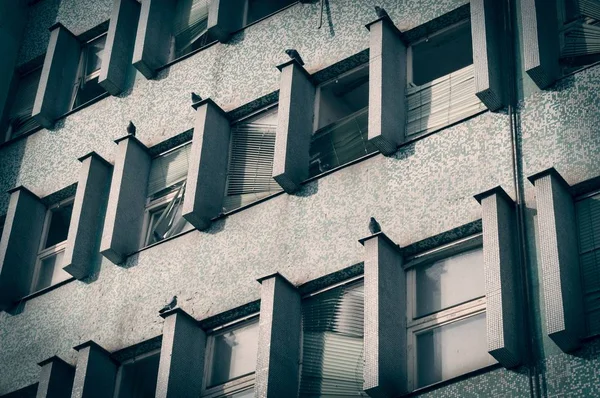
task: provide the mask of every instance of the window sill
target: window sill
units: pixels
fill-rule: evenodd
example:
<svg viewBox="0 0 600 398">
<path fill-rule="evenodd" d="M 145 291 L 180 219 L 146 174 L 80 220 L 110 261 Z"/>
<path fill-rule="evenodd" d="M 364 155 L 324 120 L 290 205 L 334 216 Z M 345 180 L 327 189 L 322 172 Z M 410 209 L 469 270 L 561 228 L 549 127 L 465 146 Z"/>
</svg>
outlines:
<svg viewBox="0 0 600 398">
<path fill-rule="evenodd" d="M 17 302 L 19 303 L 23 303 L 27 301 L 42 295 L 69 283 L 76 280 L 76 278 L 72 277 L 69 278 L 56 284 L 55 284 L 39 290 L 23 297 Z"/>
<path fill-rule="evenodd" d="M 75 113 L 96 103 L 100 101 L 105 98 L 109 97 L 111 93 L 105 92 L 97 97 L 79 106 L 74 108 L 60 117 L 57 121 L 65 118 Z"/>
</svg>

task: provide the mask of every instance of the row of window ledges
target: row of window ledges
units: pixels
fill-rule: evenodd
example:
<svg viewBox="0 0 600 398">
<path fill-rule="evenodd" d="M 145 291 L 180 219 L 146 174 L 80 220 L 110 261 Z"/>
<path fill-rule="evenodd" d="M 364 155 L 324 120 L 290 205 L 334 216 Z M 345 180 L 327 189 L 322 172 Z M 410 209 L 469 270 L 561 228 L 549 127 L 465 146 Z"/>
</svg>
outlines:
<svg viewBox="0 0 600 398">
<path fill-rule="evenodd" d="M 215 8 L 219 15 L 209 24 L 209 11 L 211 0 L 180 0 L 168 2 L 156 0 L 144 1 L 141 6 L 137 0 L 114 0 L 112 16 L 117 18 L 106 22 L 76 37 L 60 24 L 53 25 L 50 29 L 52 34 L 48 48 L 54 51 L 15 70 L 0 121 L 0 141 L 4 142 L 35 132 L 42 127 L 51 128 L 57 120 L 109 95 L 118 95 L 126 89 L 129 66 L 132 62 L 148 78 L 152 78 L 159 70 L 187 57 L 219 41 L 225 42 L 236 32 L 260 21 L 294 4 L 298 0 L 284 0 L 264 2 L 253 0 L 242 0 L 234 7 L 221 6 L 219 0 Z M 134 45 L 137 40 L 144 49 L 143 53 L 134 56 Z M 47 81 L 40 81 L 43 69 L 52 72 Z M 140 9 L 146 7 L 149 14 L 140 14 Z M 148 19 L 139 21 L 141 27 L 137 31 L 138 21 L 145 15 Z M 159 25 L 161 30 L 157 36 L 154 31 Z M 154 65 L 149 73 L 149 62 Z"/>
<path fill-rule="evenodd" d="M 136 67 L 149 78 L 157 72 L 156 59 L 135 61 L 133 46 L 137 39 L 145 45 L 140 47 L 154 49 L 143 56 L 168 61 L 190 54 L 205 47 L 212 35 L 225 42 L 233 33 L 231 25 L 226 30 L 219 26 L 219 21 L 209 29 L 209 5 L 207 0 L 181 0 L 160 6 L 159 1 L 147 1 L 148 21 L 142 21 L 144 40 L 136 38 L 141 34 L 129 21 L 138 19 L 139 5 L 135 0 L 115 1 L 113 13 L 118 19 L 110 22 L 115 25 L 112 37 L 108 39 L 109 46 L 124 45 L 130 57 L 112 59 L 113 51 L 104 51 L 107 41 L 106 24 L 82 35 L 83 45 L 72 38 L 64 27 L 58 25 L 54 28 L 64 30 L 53 35 L 58 47 L 54 54 L 47 54 L 45 64 L 47 70 L 60 70 L 67 65 L 74 72 L 73 84 L 60 74 L 60 83 L 49 81 L 40 85 L 41 65 L 14 74 L 10 92 L 0 124 L 4 142 L 35 131 L 41 126 L 51 128 L 57 119 L 110 94 L 117 95 L 125 89 L 127 66 L 132 56 Z M 466 114 L 483 105 L 477 101 L 464 100 L 464 92 L 473 90 L 467 76 L 453 78 L 462 80 L 462 84 L 447 89 L 447 82 L 436 82 L 435 80 L 472 63 L 472 56 L 467 49 L 471 47 L 470 27 L 458 24 L 443 34 L 433 34 L 409 47 L 409 56 L 418 67 L 409 70 L 409 106 L 424 108 L 431 116 L 414 117 L 424 109 L 413 109 L 413 117 L 409 117 L 409 132 L 434 128 L 445 120 L 460 118 L 460 114 Z M 564 74 L 575 68 L 598 61 L 600 50 L 600 32 L 597 0 L 564 0 L 541 24 L 550 23 L 558 18 L 563 23 L 560 36 L 562 65 Z M 246 0 L 243 7 L 230 7 L 228 12 L 239 13 L 234 19 L 241 23 L 237 28 L 242 28 L 294 3 L 290 0 L 262 5 L 256 1 Z M 538 85 L 545 87 L 556 80 L 559 59 L 549 58 L 553 64 L 530 69 L 526 56 L 526 69 Z M 423 93 L 420 86 L 429 87 L 429 82 L 433 85 L 432 90 L 450 97 L 452 108 L 446 109 L 429 100 L 430 92 Z M 480 94 L 486 87 L 475 90 L 486 105 L 494 110 L 505 105 L 502 90 L 492 95 Z M 147 32 L 152 20 L 173 19 L 172 28 L 155 37 Z M 48 86 L 54 92 L 37 104 L 47 103 L 46 110 L 35 108 L 40 117 L 33 117 L 36 96 L 45 97 Z M 524 44 L 533 46 L 531 54 L 540 53 L 536 43 L 529 41 Z M 162 48 L 161 56 L 155 55 L 156 48 Z M 528 4 L 523 7 L 537 7 L 537 4 Z M 452 43 L 444 43 L 450 36 Z M 166 11 L 160 7 L 174 8 Z M 443 64 L 436 61 L 444 58 Z M 423 30 L 420 26 L 413 31 Z M 558 33 L 554 40 L 559 40 Z"/>
</svg>

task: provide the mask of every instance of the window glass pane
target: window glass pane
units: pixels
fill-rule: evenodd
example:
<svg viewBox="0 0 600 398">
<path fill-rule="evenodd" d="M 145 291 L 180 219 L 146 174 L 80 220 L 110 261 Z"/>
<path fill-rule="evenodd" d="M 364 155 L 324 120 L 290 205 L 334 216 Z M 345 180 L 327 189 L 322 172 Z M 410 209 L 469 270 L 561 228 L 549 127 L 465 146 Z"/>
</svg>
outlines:
<svg viewBox="0 0 600 398">
<path fill-rule="evenodd" d="M 412 53 L 412 83 L 416 85 L 421 85 L 465 67 L 473 63 L 471 28 L 470 23 L 467 21 L 456 25 L 443 32 L 432 36 L 427 39 L 415 44 L 411 47 Z"/>
<path fill-rule="evenodd" d="M 297 1 L 298 0 L 271 0 L 267 1 L 263 0 L 248 0 L 248 11 L 247 20 L 246 24 L 250 24 L 279 10 L 280 9 Z"/>
<path fill-rule="evenodd" d="M 146 245 L 149 245 L 155 243 L 193 228 L 193 226 L 182 217 L 183 193 L 184 187 L 181 187 L 182 191 L 177 195 L 166 205 L 158 209 L 151 212 L 149 221 Z"/>
<path fill-rule="evenodd" d="M 73 109 L 85 104 L 100 96 L 106 92 L 106 90 L 98 84 L 99 76 L 81 84 L 78 89 L 75 101 L 73 105 Z"/>
<path fill-rule="evenodd" d="M 160 352 L 137 360 L 129 361 L 121 366 L 119 372 L 120 381 L 117 390 L 117 398 L 139 398 L 154 397 L 156 390 L 157 378 L 160 355 Z"/>
<path fill-rule="evenodd" d="M 164 195 L 165 191 L 169 191 L 173 189 L 175 185 L 186 179 L 188 170 L 189 156 L 191 146 L 191 142 L 179 148 L 158 156 L 152 160 L 148 183 L 148 197 L 156 197 Z"/>
<path fill-rule="evenodd" d="M 212 337 L 213 341 L 213 350 L 210 365 L 209 387 L 224 383 L 235 378 L 255 372 L 257 351 L 258 335 L 258 321 L 253 323 L 218 334 Z"/>
<path fill-rule="evenodd" d="M 175 51 L 174 58 L 178 58 L 209 43 L 209 36 L 207 33 L 208 11 L 209 0 L 178 0 L 177 2 L 174 32 L 174 37 Z"/>
<path fill-rule="evenodd" d="M 416 336 L 417 354 L 417 385 L 421 387 L 457 376 L 492 364 L 496 362 L 487 352 L 485 312 L 420 333 Z"/>
<path fill-rule="evenodd" d="M 85 46 L 85 75 L 88 76 L 101 68 L 102 59 L 104 51 L 107 36 L 106 34 L 92 41 Z"/>
<path fill-rule="evenodd" d="M 254 398 L 254 388 L 250 389 L 230 395 L 230 398 Z"/>
<path fill-rule="evenodd" d="M 68 236 L 68 232 L 73 208 L 73 204 L 72 202 L 51 210 L 50 222 L 45 246 L 43 247 L 48 248 L 66 240 Z"/>
<path fill-rule="evenodd" d="M 39 269 L 36 283 L 33 292 L 37 291 L 56 284 L 70 278 L 72 276 L 61 268 L 65 265 L 62 263 L 64 252 L 64 250 L 42 259 L 39 265 Z"/>
<path fill-rule="evenodd" d="M 8 117 L 8 138 L 13 138 L 29 131 L 38 126 L 37 122 L 31 117 L 36 94 L 39 83 L 42 68 L 40 67 L 27 74 L 20 76 L 15 94 L 13 98 Z"/>
<path fill-rule="evenodd" d="M 439 311 L 445 308 L 471 300 L 485 295 L 485 282 L 483 264 L 483 253 L 481 248 L 449 257 L 424 266 L 417 266 L 416 271 L 416 317 Z"/>
</svg>

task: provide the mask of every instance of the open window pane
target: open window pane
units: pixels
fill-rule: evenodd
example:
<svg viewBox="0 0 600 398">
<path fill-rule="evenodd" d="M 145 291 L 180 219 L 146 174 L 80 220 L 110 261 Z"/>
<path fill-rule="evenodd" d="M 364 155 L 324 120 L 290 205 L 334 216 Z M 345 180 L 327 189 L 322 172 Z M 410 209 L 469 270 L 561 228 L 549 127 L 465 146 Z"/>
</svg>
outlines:
<svg viewBox="0 0 600 398">
<path fill-rule="evenodd" d="M 118 381 L 116 398 L 143 398 L 155 396 L 159 363 L 160 357 L 160 352 L 137 359 L 130 360 L 122 364 L 118 371 L 117 383 Z"/>
<path fill-rule="evenodd" d="M 483 249 L 476 249 L 440 260 L 428 265 L 416 267 L 416 316 L 421 316 L 433 313 L 457 304 L 463 303 L 479 297 L 485 296 L 485 281 L 483 263 Z"/>
<path fill-rule="evenodd" d="M 173 236 L 193 228 L 191 224 L 182 217 L 183 193 L 184 187 L 181 187 L 181 191 L 165 205 L 150 211 L 150 216 L 148 228 L 148 233 L 146 239 L 146 245 L 152 244 Z"/>
<path fill-rule="evenodd" d="M 187 144 L 179 148 L 154 158 L 152 162 L 149 175 L 147 196 L 150 197 L 162 196 L 166 191 L 171 191 L 175 185 L 185 180 L 187 176 L 191 144 Z"/>
<path fill-rule="evenodd" d="M 86 77 L 100 70 L 107 36 L 106 34 L 87 44 L 85 48 L 85 75 Z"/>
<path fill-rule="evenodd" d="M 89 42 L 82 47 L 82 51 L 80 63 L 79 74 L 75 87 L 74 99 L 72 108 L 76 108 L 98 97 L 106 92 L 98 83 L 106 39 L 107 35 L 105 34 Z"/>
<path fill-rule="evenodd" d="M 281 188 L 272 177 L 272 173 L 277 123 L 277 107 L 247 120 L 234 124 L 231 129 L 231 148 L 228 169 L 226 195 L 224 202 L 224 210 L 228 211 L 253 202 L 281 190 Z"/>
<path fill-rule="evenodd" d="M 267 0 L 269 1 L 261 0 L 248 0 L 246 24 L 250 24 L 275 12 L 282 8 L 291 4 L 298 0 Z"/>
<path fill-rule="evenodd" d="M 176 15 L 174 23 L 174 58 L 178 58 L 209 43 L 209 36 L 207 32 L 209 0 L 177 0 L 176 11 Z"/>
<path fill-rule="evenodd" d="M 33 292 L 37 291 L 56 284 L 70 278 L 72 276 L 61 268 L 65 265 L 62 262 L 64 254 L 64 249 L 42 259 L 39 264 L 39 268 L 37 272 L 37 280 L 34 286 Z"/>
<path fill-rule="evenodd" d="M 366 396 L 363 392 L 363 360 L 364 290 L 363 283 L 340 286 L 304 300 L 302 307 L 303 331 L 303 352 L 300 388 L 300 397 L 339 396 Z"/>
<path fill-rule="evenodd" d="M 73 208 L 73 202 L 63 205 L 51 210 L 50 221 L 46 240 L 44 248 L 48 248 L 66 240 L 68 236 L 68 232 Z"/>
<path fill-rule="evenodd" d="M 225 331 L 212 336 L 212 355 L 210 359 L 210 373 L 208 379 L 208 387 L 219 385 L 236 378 L 255 372 L 258 343 L 258 322 L 253 322 L 243 326 Z"/>
<path fill-rule="evenodd" d="M 39 82 L 42 68 L 40 67 L 22 76 L 16 77 L 18 80 L 17 87 L 13 98 L 7 100 L 11 101 L 10 109 L 8 113 L 6 139 L 14 138 L 31 130 L 38 127 L 38 123 L 31 116 Z"/>
<path fill-rule="evenodd" d="M 417 334 L 416 341 L 417 367 L 417 387 L 421 387 L 458 376 L 465 373 L 490 365 L 496 362 L 487 352 L 486 330 L 486 317 L 484 312 L 471 317 L 440 326 Z"/>
</svg>

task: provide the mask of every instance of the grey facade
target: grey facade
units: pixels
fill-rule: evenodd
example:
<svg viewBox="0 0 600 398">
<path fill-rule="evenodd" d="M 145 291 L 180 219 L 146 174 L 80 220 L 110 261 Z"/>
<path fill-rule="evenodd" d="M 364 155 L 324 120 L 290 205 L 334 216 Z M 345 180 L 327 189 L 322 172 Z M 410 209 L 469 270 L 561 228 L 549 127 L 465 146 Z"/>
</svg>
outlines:
<svg viewBox="0 0 600 398">
<path fill-rule="evenodd" d="M 0 203 L 0 221 L 5 216 L 0 251 L 0 396 L 35 390 L 41 397 L 55 373 L 73 374 L 72 397 L 87 397 L 87 383 L 102 383 L 102 396 L 111 396 L 120 354 L 149 344 L 179 353 L 183 362 L 174 364 L 161 352 L 157 396 L 171 397 L 187 374 L 180 364 L 191 359 L 195 370 L 204 368 L 201 342 L 211 329 L 256 311 L 258 299 L 273 306 L 260 310 L 261 334 L 259 357 L 267 368 L 256 371 L 255 391 L 269 397 L 281 387 L 272 382 L 272 363 L 285 363 L 261 343 L 294 324 L 272 312 L 270 325 L 262 326 L 263 310 L 279 311 L 278 300 L 294 303 L 318 280 L 322 288 L 341 282 L 364 263 L 364 278 L 369 278 L 367 250 L 356 241 L 367 234 L 369 217 L 376 217 L 386 235 L 406 257 L 483 231 L 484 254 L 491 240 L 498 255 L 486 254 L 485 268 L 498 284 L 488 291 L 499 301 L 494 309 L 500 324 L 520 312 L 529 328 L 522 336 L 504 324 L 489 347 L 500 363 L 418 391 L 411 396 L 530 396 L 530 383 L 540 396 L 600 396 L 600 342 L 571 316 L 580 308 L 576 288 L 576 243 L 557 232 L 563 224 L 573 227 L 571 214 L 555 216 L 557 205 L 598 190 L 600 171 L 600 65 L 592 64 L 560 77 L 556 69 L 556 58 L 545 22 L 541 1 L 509 0 L 514 31 L 512 66 L 514 79 L 506 81 L 497 60 L 499 37 L 506 38 L 486 9 L 487 1 L 445 0 L 385 1 L 381 2 L 399 33 L 382 31 L 382 59 L 370 88 L 382 88 L 380 95 L 370 97 L 369 107 L 381 112 L 379 120 L 369 119 L 369 132 L 378 125 L 384 138 L 391 119 L 402 122 L 402 114 L 371 101 L 386 101 L 385 80 L 403 66 L 386 70 L 388 46 L 398 49 L 471 14 L 473 48 L 488 64 L 476 71 L 488 77 L 477 90 L 488 110 L 417 138 L 406 138 L 403 125 L 394 130 L 389 141 L 398 149 L 385 155 L 379 152 L 306 181 L 307 137 L 294 137 L 303 151 L 285 151 L 296 160 L 290 168 L 293 184 L 283 192 L 227 214 L 219 214 L 222 164 L 205 152 L 199 137 L 213 138 L 197 128 L 211 117 L 219 123 L 214 144 L 222 153 L 229 144 L 228 123 L 284 98 L 283 74 L 276 66 L 289 61 L 284 49 L 297 48 L 306 64 L 299 73 L 305 85 L 297 100 L 309 110 L 313 87 L 366 62 L 374 31 L 364 28 L 378 18 L 370 4 L 346 0 L 327 0 L 320 30 L 320 3 L 296 3 L 240 30 L 223 15 L 222 1 L 212 1 L 209 23 L 218 41 L 166 66 L 161 49 L 141 39 L 154 14 L 143 7 L 157 7 L 161 0 L 142 1 L 134 48 L 110 56 L 110 65 L 120 65 L 102 75 L 110 95 L 72 112 L 58 111 L 59 102 L 47 103 L 44 90 L 35 105 L 44 127 L 0 144 Z M 131 35 L 117 19 L 138 13 L 133 1 L 43 0 L 29 3 L 24 32 L 0 24 L 0 36 L 13 38 L 8 51 L 12 58 L 0 61 L 0 76 L 52 55 L 66 29 L 66 40 L 82 36 L 110 20 L 109 35 Z M 197 183 L 185 196 L 184 213 L 196 228 L 142 249 L 139 242 L 150 157 L 193 138 L 192 165 L 187 176 Z M 38 294 L 26 293 L 37 254 L 45 210 L 63 193 L 75 194 L 81 208 L 74 215 L 68 243 L 82 241 L 91 251 L 71 248 L 73 279 Z M 522 279 L 522 303 L 509 301 L 504 278 L 506 247 L 526 255 L 511 258 L 527 277 Z M 379 386 L 366 367 L 365 378 L 378 396 L 394 396 L 405 387 L 403 375 L 389 381 L 389 369 L 379 370 Z M 474 196 L 500 186 L 516 204 L 513 210 L 507 203 L 478 203 Z M 501 218 L 512 212 L 522 214 L 521 243 L 509 242 L 508 229 L 518 227 Z M 282 273 L 293 287 L 276 279 L 270 297 L 256 281 L 260 276 Z M 180 311 L 161 319 L 156 312 L 172 295 L 178 295 Z M 365 294 L 385 301 L 387 293 L 379 291 L 365 279 Z M 209 99 L 196 111 L 190 105 L 190 91 Z M 291 97 L 289 112 L 278 117 L 301 119 Z M 136 136 L 122 138 L 131 119 L 137 127 Z M 487 235 L 491 212 L 501 227 Z M 5 99 L 7 83 L 0 80 L 0 107 Z M 373 357 L 369 363 L 384 366 L 389 359 Z M 84 237 L 80 230 L 88 218 L 93 224 Z M 371 316 L 381 310 L 366 298 Z M 290 342 L 271 341 L 269 349 L 274 350 Z M 385 344 L 386 330 L 372 331 Z M 44 68 L 48 87 L 54 67 Z M 513 81 L 515 98 L 503 90 Z M 213 173 L 216 177 L 205 191 L 203 183 Z M 513 136 L 516 147 L 516 175 L 513 169 Z M 521 343 L 525 358 L 513 357 Z M 115 4 L 132 8 L 114 12 Z"/>
</svg>

